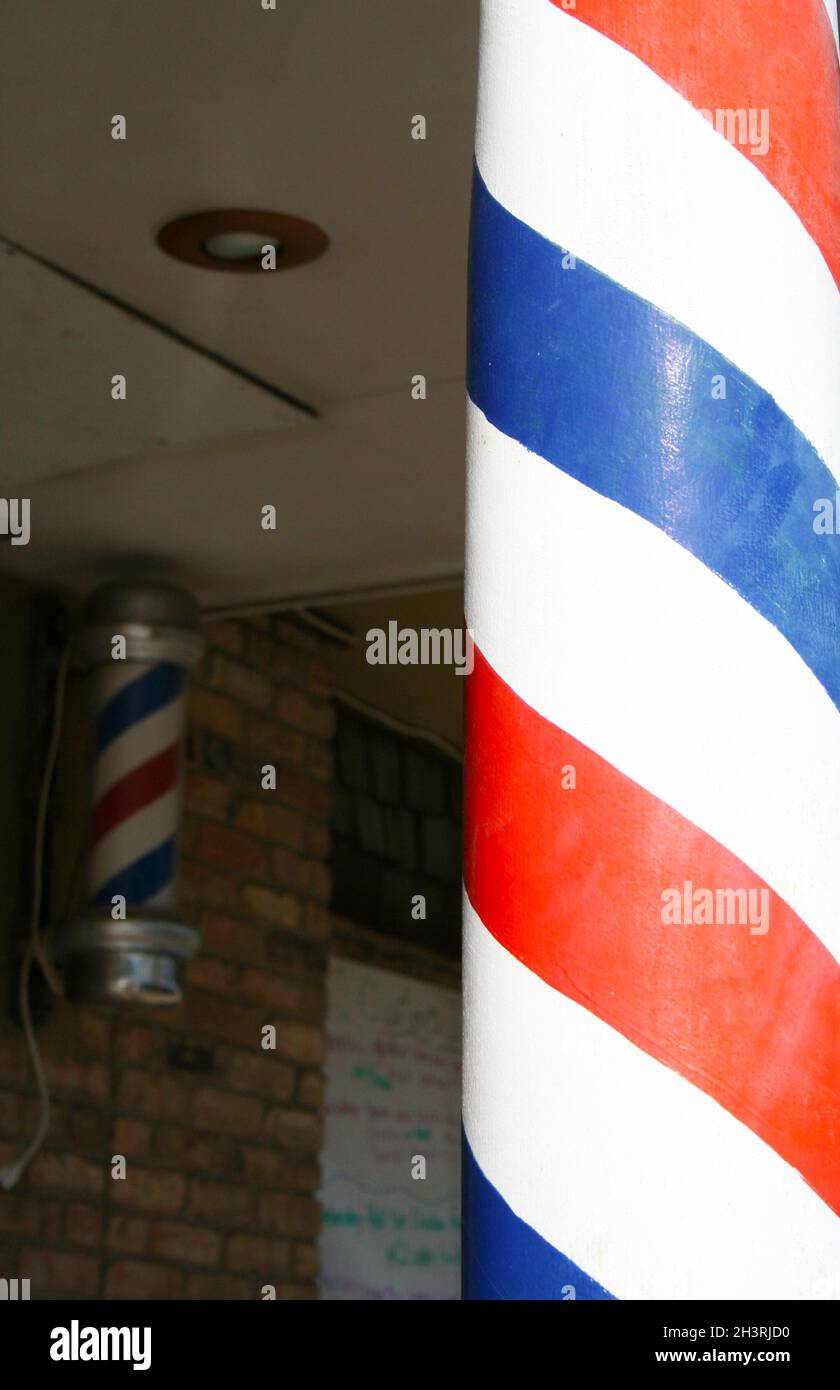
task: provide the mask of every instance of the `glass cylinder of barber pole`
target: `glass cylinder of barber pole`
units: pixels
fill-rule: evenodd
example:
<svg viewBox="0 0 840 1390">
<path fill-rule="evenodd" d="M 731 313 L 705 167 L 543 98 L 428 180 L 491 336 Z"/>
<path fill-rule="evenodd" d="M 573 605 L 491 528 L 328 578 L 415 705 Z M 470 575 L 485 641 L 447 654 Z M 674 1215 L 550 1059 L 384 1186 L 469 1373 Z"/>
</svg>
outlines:
<svg viewBox="0 0 840 1390">
<path fill-rule="evenodd" d="M 87 878 L 87 907 L 64 934 L 59 947 L 68 996 L 76 1001 L 174 1003 L 181 998 L 180 969 L 199 946 L 199 932 L 178 921 L 176 892 L 183 775 L 186 681 L 203 650 L 196 603 L 187 591 L 167 585 L 119 582 L 96 591 L 90 600 L 77 652 L 79 664 L 90 671 L 92 718 L 91 743 L 91 818 Z"/>
</svg>

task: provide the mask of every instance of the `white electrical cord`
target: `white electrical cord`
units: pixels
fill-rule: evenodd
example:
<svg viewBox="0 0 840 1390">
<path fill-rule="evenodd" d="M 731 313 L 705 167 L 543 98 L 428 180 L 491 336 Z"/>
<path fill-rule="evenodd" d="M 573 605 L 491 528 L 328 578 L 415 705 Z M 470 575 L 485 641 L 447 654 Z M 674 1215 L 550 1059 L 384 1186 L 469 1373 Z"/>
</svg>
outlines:
<svg viewBox="0 0 840 1390">
<path fill-rule="evenodd" d="M 51 735 L 40 786 L 35 825 L 30 939 L 21 965 L 19 985 L 19 1007 L 29 1054 L 41 1104 L 39 1123 L 34 1137 L 19 1157 L 0 1169 L 0 1187 L 9 1191 L 15 1186 L 44 1141 L 48 1130 L 50 1117 L 50 1098 L 31 1015 L 29 988 L 32 960 L 36 959 L 51 990 L 58 995 L 64 994 L 63 985 L 48 954 L 40 929 L 40 920 L 43 891 L 44 844 L 49 798 L 61 734 L 67 677 L 72 643 L 68 641 L 62 655 L 57 674 Z"/>
</svg>

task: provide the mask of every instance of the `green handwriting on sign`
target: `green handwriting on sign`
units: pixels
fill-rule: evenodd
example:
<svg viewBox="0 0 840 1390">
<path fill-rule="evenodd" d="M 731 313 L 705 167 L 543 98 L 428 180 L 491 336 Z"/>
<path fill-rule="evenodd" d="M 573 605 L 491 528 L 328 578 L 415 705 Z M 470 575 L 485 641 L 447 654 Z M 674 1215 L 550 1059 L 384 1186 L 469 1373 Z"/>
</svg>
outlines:
<svg viewBox="0 0 840 1390">
<path fill-rule="evenodd" d="M 389 1247 L 386 1253 L 386 1260 L 393 1265 L 416 1267 L 427 1267 L 435 1264 L 460 1265 L 460 1251 L 445 1250 L 437 1251 L 422 1247 L 414 1249 L 404 1241 L 400 1241 Z"/>
<path fill-rule="evenodd" d="M 387 1209 L 369 1203 L 365 1209 L 344 1208 L 340 1209 L 326 1207 L 323 1212 L 323 1222 L 325 1226 L 361 1229 L 365 1227 L 376 1232 L 384 1230 L 442 1232 L 448 1228 L 460 1228 L 460 1220 L 456 1217 L 445 1218 L 437 1215 L 414 1210 Z"/>
<path fill-rule="evenodd" d="M 392 1090 L 391 1083 L 389 1079 L 378 1074 L 372 1068 L 360 1066 L 354 1066 L 352 1075 L 356 1078 L 362 1080 L 368 1080 L 374 1085 L 385 1090 Z"/>
</svg>

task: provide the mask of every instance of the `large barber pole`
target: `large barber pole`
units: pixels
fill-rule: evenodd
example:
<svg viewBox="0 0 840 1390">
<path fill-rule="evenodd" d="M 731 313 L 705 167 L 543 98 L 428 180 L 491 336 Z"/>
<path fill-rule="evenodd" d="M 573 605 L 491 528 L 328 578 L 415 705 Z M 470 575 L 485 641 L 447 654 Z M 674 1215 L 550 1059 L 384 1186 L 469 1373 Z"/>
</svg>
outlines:
<svg viewBox="0 0 840 1390">
<path fill-rule="evenodd" d="M 835 1298 L 840 1296 L 840 300 L 840 127 L 831 0 L 484 0 L 471 252 L 467 620 L 477 647 L 468 686 L 465 872 L 465 1295 L 472 1298 Z"/>
<path fill-rule="evenodd" d="M 186 678 L 202 651 L 196 603 L 186 591 L 163 585 L 113 584 L 93 594 L 78 648 L 79 663 L 89 668 L 92 699 L 92 802 L 88 864 L 88 908 L 64 935 L 61 945 L 69 994 L 79 1000 L 173 1003 L 181 999 L 180 966 L 198 947 L 198 932 L 176 920 L 176 884 L 181 807 Z"/>
</svg>

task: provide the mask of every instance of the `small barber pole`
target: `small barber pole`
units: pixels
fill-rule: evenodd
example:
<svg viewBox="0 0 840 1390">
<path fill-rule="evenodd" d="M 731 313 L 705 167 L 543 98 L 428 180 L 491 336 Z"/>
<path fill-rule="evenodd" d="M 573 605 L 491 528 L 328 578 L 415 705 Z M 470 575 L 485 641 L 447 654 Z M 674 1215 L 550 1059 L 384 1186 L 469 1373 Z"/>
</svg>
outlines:
<svg viewBox="0 0 840 1390">
<path fill-rule="evenodd" d="M 91 670 L 93 717 L 92 740 L 92 805 L 88 878 L 89 906 L 59 943 L 69 996 L 78 1000 L 118 1000 L 169 1004 L 180 1000 L 180 966 L 198 948 L 198 931 L 177 921 L 176 885 L 182 789 L 186 678 L 202 653 L 197 607 L 190 594 L 168 585 L 114 584 L 97 591 L 90 602 L 78 650 L 78 662 Z"/>
</svg>

